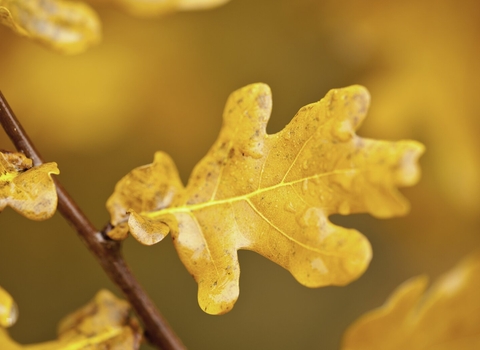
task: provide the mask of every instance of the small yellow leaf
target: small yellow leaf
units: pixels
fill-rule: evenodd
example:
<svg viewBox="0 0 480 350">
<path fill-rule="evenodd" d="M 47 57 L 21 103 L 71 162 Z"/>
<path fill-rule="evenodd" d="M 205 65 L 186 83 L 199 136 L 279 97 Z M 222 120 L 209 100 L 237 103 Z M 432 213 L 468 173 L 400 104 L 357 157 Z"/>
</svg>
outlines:
<svg viewBox="0 0 480 350">
<path fill-rule="evenodd" d="M 342 350 L 402 350 L 406 349 L 415 350 L 431 349 L 440 350 L 448 350 L 452 349 L 471 350 L 480 349 L 480 299 L 478 295 L 480 288 L 480 252 L 464 260 L 456 267 L 444 275 L 426 292 L 427 279 L 422 276 L 411 279 L 404 283 L 394 292 L 385 305 L 364 315 L 352 324 L 344 335 Z"/>
<path fill-rule="evenodd" d="M 50 175 L 59 173 L 56 163 L 46 163 L 36 167 L 32 167 L 32 161 L 26 157 L 21 153 L 6 153 L 0 152 L 0 211 L 2 211 L 7 205 L 28 218 L 34 220 L 44 220 L 50 218 L 55 212 L 57 204 L 57 195 L 55 185 Z"/>
<path fill-rule="evenodd" d="M 423 151 L 423 146 L 413 141 L 388 142 L 360 138 L 355 133 L 366 114 L 369 102 L 368 92 L 362 87 L 356 86 L 331 91 L 319 102 L 303 107 L 285 129 L 274 135 L 266 135 L 266 127 L 271 111 L 271 91 L 265 84 L 253 84 L 231 94 L 225 109 L 223 126 L 217 140 L 206 156 L 196 165 L 186 188 L 182 190 L 172 161 L 162 154 L 156 156 L 153 164 L 139 169 L 163 169 L 165 175 L 158 184 L 156 201 L 143 200 L 142 188 L 147 187 L 147 198 L 151 197 L 150 181 L 138 180 L 131 173 L 119 182 L 130 187 L 118 186 L 108 202 L 113 223 L 123 220 L 117 213 L 131 212 L 128 222 L 132 235 L 143 244 L 154 244 L 163 233 L 159 231 L 163 224 L 169 226 L 180 258 L 199 285 L 198 299 L 203 310 L 212 314 L 221 314 L 230 310 L 238 297 L 240 272 L 237 251 L 242 248 L 255 251 L 289 270 L 300 283 L 310 287 L 346 284 L 359 277 L 367 267 L 371 257 L 370 243 L 358 231 L 337 226 L 328 221 L 328 215 L 367 212 L 382 218 L 405 214 L 409 206 L 395 187 L 412 185 L 420 178 L 416 160 Z M 142 205 L 126 205 L 125 200 L 115 200 L 127 196 Z M 162 203 L 161 209 L 155 202 Z"/>
<path fill-rule="evenodd" d="M 0 348 L 7 350 L 81 350 L 102 350 L 106 349 L 119 350 L 138 350 L 142 339 L 142 332 L 136 320 L 130 316 L 131 308 L 127 302 L 117 298 L 111 293 L 105 290 L 100 290 L 91 302 L 65 318 L 59 325 L 58 340 L 38 344 L 24 345 L 19 344 L 10 338 L 0 323 Z M 0 287 L 0 309 L 3 304 L 4 298 Z"/>
<path fill-rule="evenodd" d="M 16 322 L 18 315 L 18 310 L 16 305 L 9 293 L 5 291 L 1 286 L 0 289 L 0 328 L 7 328 L 11 326 Z"/>
<path fill-rule="evenodd" d="M 165 14 L 177 11 L 199 10 L 212 8 L 220 6 L 231 0 L 108 0 L 113 3 L 114 3 L 132 15 L 143 17 L 151 17 Z"/>
<path fill-rule="evenodd" d="M 11 28 L 17 33 L 41 42 L 51 48 L 66 54 L 75 54 L 83 52 L 89 47 L 99 42 L 101 35 L 101 28 L 99 20 L 95 12 L 84 3 L 78 2 L 59 0 L 0 0 L 0 22 Z"/>
</svg>

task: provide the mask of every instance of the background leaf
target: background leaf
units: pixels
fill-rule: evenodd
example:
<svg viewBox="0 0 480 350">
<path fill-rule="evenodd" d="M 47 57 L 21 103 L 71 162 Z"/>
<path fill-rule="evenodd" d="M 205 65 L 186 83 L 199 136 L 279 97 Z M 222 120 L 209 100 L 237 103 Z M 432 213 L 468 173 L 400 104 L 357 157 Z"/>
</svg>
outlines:
<svg viewBox="0 0 480 350">
<path fill-rule="evenodd" d="M 101 35 L 100 30 L 100 24 L 96 13 L 85 4 L 78 2 L 59 0 L 0 0 L 0 22 L 13 29 L 16 33 L 33 39 L 40 42 L 57 51 L 68 54 L 74 54 L 82 52 L 92 45 L 98 43 Z"/>
<path fill-rule="evenodd" d="M 22 345 L 13 340 L 3 328 L 4 324 L 0 323 L 0 345 L 3 350 L 19 350 L 23 349 L 40 350 L 77 349 L 100 350 L 106 349 L 119 350 L 139 350 L 142 337 L 142 332 L 136 320 L 130 316 L 131 308 L 127 302 L 116 298 L 113 294 L 106 290 L 100 290 L 90 303 L 64 318 L 59 325 L 58 334 L 58 340 L 38 344 Z M 0 288 L 0 310 L 11 307 L 11 298 L 6 297 L 6 292 Z M 3 316 L 0 312 L 0 321 Z"/>
<path fill-rule="evenodd" d="M 152 0 L 102 0 L 115 4 L 130 14 L 141 17 L 152 17 L 171 13 L 176 11 L 197 10 L 208 9 L 223 5 L 231 0 Z"/>
<path fill-rule="evenodd" d="M 426 278 L 422 276 L 409 280 L 396 289 L 385 305 L 364 315 L 348 328 L 344 336 L 342 350 L 404 349 L 408 348 L 413 350 L 428 349 L 442 350 L 455 349 L 471 350 L 476 349 L 480 346 L 480 300 L 477 295 L 480 287 L 480 254 L 477 253 L 465 259 L 453 269 L 444 275 L 426 292 L 427 282 Z"/>
</svg>

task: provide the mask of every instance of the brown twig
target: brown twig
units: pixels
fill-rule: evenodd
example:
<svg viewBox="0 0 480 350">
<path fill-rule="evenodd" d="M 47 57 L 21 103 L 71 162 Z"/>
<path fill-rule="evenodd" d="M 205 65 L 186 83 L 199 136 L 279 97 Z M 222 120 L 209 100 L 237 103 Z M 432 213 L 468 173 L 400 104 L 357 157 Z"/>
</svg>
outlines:
<svg viewBox="0 0 480 350">
<path fill-rule="evenodd" d="M 83 242 L 93 254 L 109 277 L 122 291 L 136 312 L 143 324 L 148 338 L 151 343 L 162 349 L 186 349 L 183 344 L 157 309 L 151 300 L 131 272 L 121 254 L 121 243 L 111 240 L 102 232 L 97 230 L 59 182 L 55 179 L 58 197 L 58 209 L 61 214 L 76 231 Z M 14 114 L 0 90 L 0 123 L 17 149 L 33 160 L 34 165 L 42 164 L 43 160 Z"/>
</svg>

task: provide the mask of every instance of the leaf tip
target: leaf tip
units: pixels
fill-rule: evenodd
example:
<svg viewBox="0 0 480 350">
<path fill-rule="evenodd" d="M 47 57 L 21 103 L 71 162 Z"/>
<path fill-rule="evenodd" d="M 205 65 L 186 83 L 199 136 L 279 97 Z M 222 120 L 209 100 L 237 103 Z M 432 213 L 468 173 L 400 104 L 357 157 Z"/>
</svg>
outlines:
<svg viewBox="0 0 480 350">
<path fill-rule="evenodd" d="M 266 84 L 262 83 L 254 83 L 239 89 L 230 94 L 225 106 L 224 115 L 224 124 L 222 128 L 222 134 L 224 139 L 238 138 L 242 136 L 247 137 L 258 138 L 266 134 L 266 125 L 270 117 L 272 109 L 272 96 L 270 87 Z M 238 128 L 244 129 L 244 132 L 238 134 L 234 131 Z"/>
<path fill-rule="evenodd" d="M 355 132 L 360 126 L 367 115 L 367 113 L 370 103 L 370 95 L 367 89 L 360 85 L 353 85 L 348 87 L 330 90 L 322 101 L 325 99 L 327 111 L 327 115 L 331 118 L 335 118 L 332 130 L 332 135 L 338 140 L 343 142 L 349 140 L 354 136 Z"/>
<path fill-rule="evenodd" d="M 239 296 L 239 289 L 238 280 L 236 281 L 230 281 L 223 285 L 216 285 L 212 286 L 211 282 L 203 283 L 199 282 L 198 297 L 198 302 L 201 309 L 206 313 L 213 315 L 222 315 L 231 311 Z M 219 282 L 215 281 L 214 284 Z"/>
</svg>

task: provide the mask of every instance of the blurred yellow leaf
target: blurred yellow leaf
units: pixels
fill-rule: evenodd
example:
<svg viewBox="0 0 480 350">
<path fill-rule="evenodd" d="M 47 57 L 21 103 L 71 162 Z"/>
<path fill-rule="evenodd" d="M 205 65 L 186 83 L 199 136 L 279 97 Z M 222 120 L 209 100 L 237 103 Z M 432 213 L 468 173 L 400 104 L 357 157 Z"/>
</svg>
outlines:
<svg viewBox="0 0 480 350">
<path fill-rule="evenodd" d="M 423 349 L 440 350 L 472 350 L 480 348 L 480 299 L 478 295 L 480 288 L 480 254 L 478 253 L 464 260 L 456 267 L 444 275 L 426 292 L 427 278 L 423 276 L 416 277 L 404 283 L 394 292 L 385 305 L 364 315 L 359 319 L 346 331 L 343 341 L 342 350 L 386 350 L 404 349 L 417 350 Z"/>
<path fill-rule="evenodd" d="M 117 298 L 107 290 L 101 290 L 90 303 L 68 316 L 60 322 L 58 333 L 58 340 L 43 343 L 28 345 L 21 345 L 13 341 L 0 323 L 0 349 L 5 350 L 19 350 L 23 349 L 38 350 L 100 350 L 107 349 L 116 350 L 139 349 L 142 338 L 142 332 L 136 320 L 130 316 L 131 308 L 127 302 Z M 5 305 L 1 287 L 0 289 L 0 308 Z"/>
<path fill-rule="evenodd" d="M 21 153 L 6 153 L 0 152 L 0 211 L 2 211 L 7 205 L 26 217 L 33 220 L 44 220 L 50 218 L 55 212 L 57 204 L 57 198 L 56 187 L 50 174 L 60 174 L 56 163 L 46 163 L 36 167 L 32 167 L 32 160 L 27 158 Z"/>
<path fill-rule="evenodd" d="M 225 108 L 223 127 L 217 140 L 204 159 L 195 168 L 184 191 L 173 163 L 164 153 L 157 153 L 153 164 L 136 169 L 121 180 L 107 203 L 114 226 L 128 219 L 129 231 L 143 244 L 153 244 L 161 240 L 171 229 L 176 248 L 183 263 L 199 284 L 199 302 L 202 309 L 210 314 L 221 314 L 230 310 L 238 297 L 240 272 L 237 254 L 238 249 L 253 250 L 289 270 L 300 283 L 310 287 L 347 284 L 364 272 L 371 258 L 371 249 L 368 240 L 357 231 L 333 225 L 328 219 L 328 215 L 367 212 L 382 218 L 405 214 L 409 206 L 395 187 L 413 185 L 420 178 L 416 162 L 423 149 L 422 145 L 413 141 L 388 142 L 359 138 L 354 132 L 365 117 L 369 103 L 369 94 L 363 87 L 355 86 L 330 91 L 322 101 L 303 107 L 285 129 L 274 135 L 266 135 L 266 127 L 271 111 L 271 91 L 265 84 L 254 84 L 234 92 L 229 98 Z"/>
<path fill-rule="evenodd" d="M 66 54 L 74 54 L 82 52 L 91 46 L 99 42 L 101 37 L 101 26 L 98 18 L 95 12 L 85 4 L 77 2 L 58 0 L 0 0 L 0 22 L 11 28 L 17 33 L 41 42 L 51 48 Z"/>
<path fill-rule="evenodd" d="M 146 17 L 156 16 L 169 13 L 176 11 L 180 11 L 197 10 L 208 9 L 220 6 L 231 0 L 107 0 L 117 5 L 132 15 Z"/>
<path fill-rule="evenodd" d="M 70 345 L 72 349 L 76 346 L 82 349 L 138 349 L 142 338 L 140 328 L 135 319 L 131 317 L 131 307 L 126 301 L 116 298 L 112 293 L 107 290 L 100 290 L 93 300 L 82 308 L 71 314 L 61 321 L 59 327 L 59 342 Z M 79 347 L 80 344 L 85 347 Z"/>
<path fill-rule="evenodd" d="M 11 326 L 16 322 L 18 314 L 17 306 L 16 305 L 9 293 L 5 291 L 1 286 L 0 289 L 0 328 L 7 328 Z"/>
</svg>

